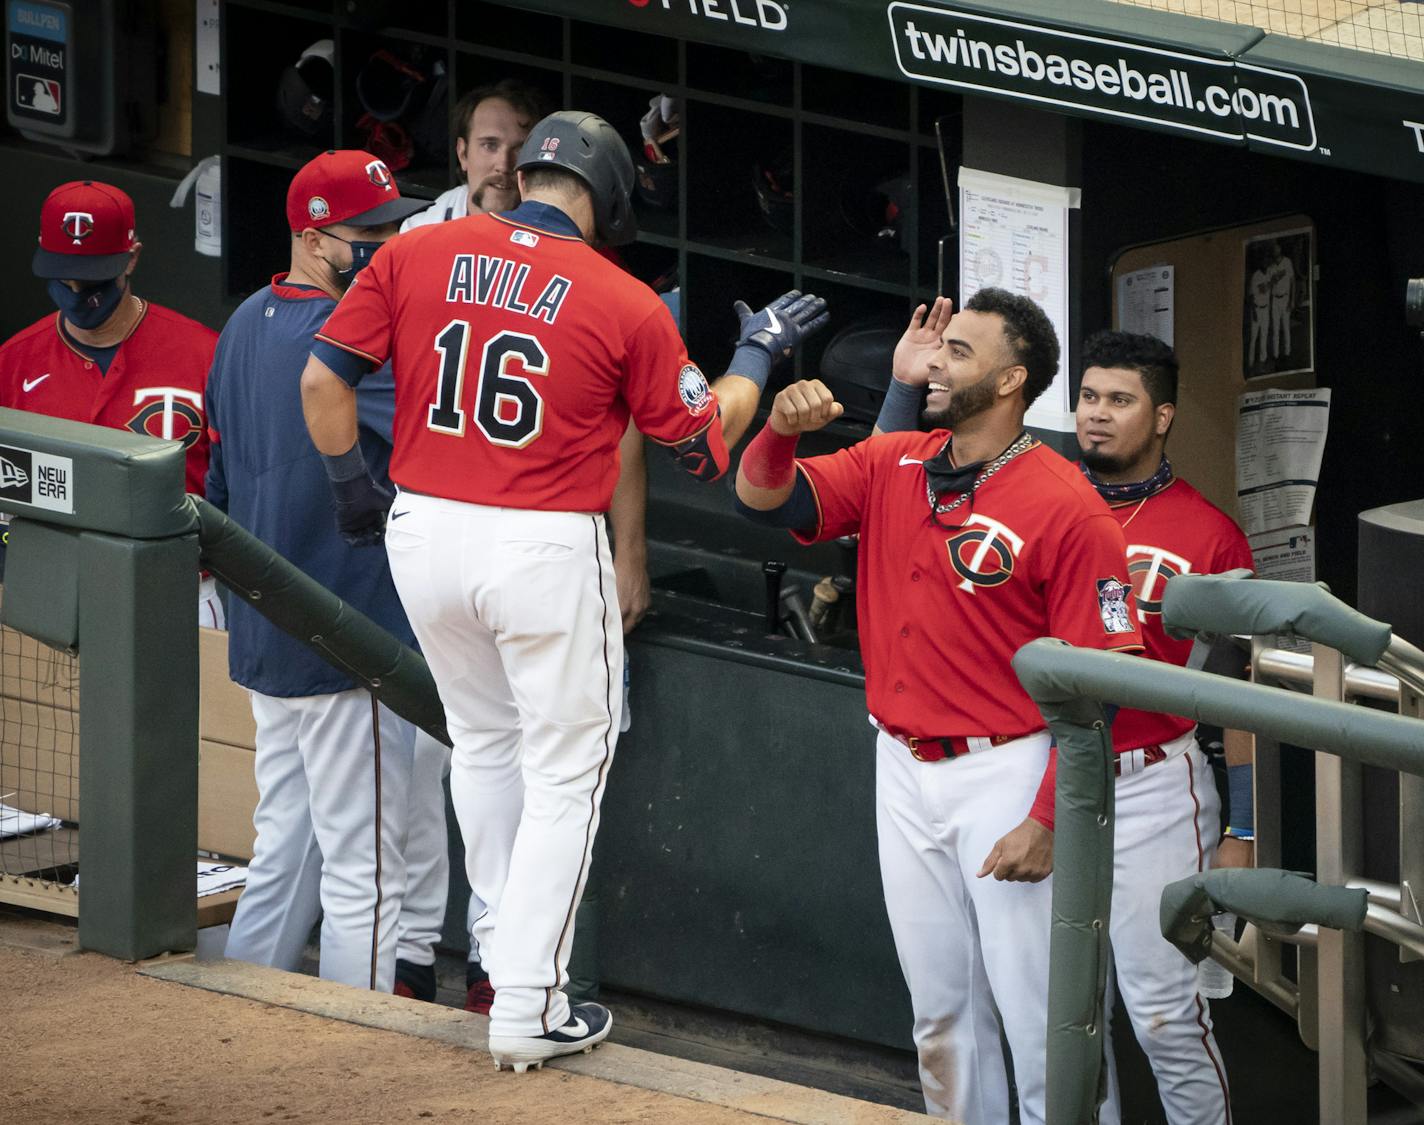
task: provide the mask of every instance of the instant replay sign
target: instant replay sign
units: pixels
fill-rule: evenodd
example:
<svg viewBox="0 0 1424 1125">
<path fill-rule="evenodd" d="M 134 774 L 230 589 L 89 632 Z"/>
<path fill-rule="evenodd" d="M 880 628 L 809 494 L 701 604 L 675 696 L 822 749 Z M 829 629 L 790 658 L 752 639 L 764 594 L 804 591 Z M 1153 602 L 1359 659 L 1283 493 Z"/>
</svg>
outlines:
<svg viewBox="0 0 1424 1125">
<path fill-rule="evenodd" d="M 72 515 L 74 511 L 73 462 L 67 458 L 0 444 L 0 506 L 8 511 L 15 504 Z"/>
<path fill-rule="evenodd" d="M 897 63 L 906 77 L 976 91 L 1223 139 L 1251 140 L 1292 149 L 1315 150 L 1317 141 L 1308 90 L 1300 77 L 1225 59 L 1218 60 L 939 7 L 896 2 L 887 9 Z"/>
</svg>

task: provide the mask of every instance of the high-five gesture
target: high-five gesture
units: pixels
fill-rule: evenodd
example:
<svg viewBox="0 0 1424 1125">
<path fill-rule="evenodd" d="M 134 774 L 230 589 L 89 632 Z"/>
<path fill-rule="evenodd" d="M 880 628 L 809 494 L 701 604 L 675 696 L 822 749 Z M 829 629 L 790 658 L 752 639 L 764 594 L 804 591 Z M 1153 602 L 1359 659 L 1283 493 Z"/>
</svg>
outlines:
<svg viewBox="0 0 1424 1125">
<path fill-rule="evenodd" d="M 892 372 L 894 379 L 911 386 L 922 388 L 929 382 L 929 361 L 941 345 L 941 338 L 952 316 L 953 301 L 945 297 L 937 297 L 931 306 L 919 305 L 911 316 L 909 324 L 893 353 Z"/>
</svg>

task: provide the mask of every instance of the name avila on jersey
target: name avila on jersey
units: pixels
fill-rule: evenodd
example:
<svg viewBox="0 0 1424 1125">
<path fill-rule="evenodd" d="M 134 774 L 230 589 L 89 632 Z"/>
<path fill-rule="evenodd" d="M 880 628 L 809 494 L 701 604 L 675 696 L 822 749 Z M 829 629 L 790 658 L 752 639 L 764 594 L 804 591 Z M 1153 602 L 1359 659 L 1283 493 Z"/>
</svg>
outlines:
<svg viewBox="0 0 1424 1125">
<path fill-rule="evenodd" d="M 531 265 L 488 254 L 458 254 L 454 257 L 447 287 L 446 302 L 491 306 L 526 315 L 553 325 L 564 301 L 571 291 L 572 281 L 555 273 L 539 290 L 531 305 L 525 296 L 531 271 Z"/>
</svg>

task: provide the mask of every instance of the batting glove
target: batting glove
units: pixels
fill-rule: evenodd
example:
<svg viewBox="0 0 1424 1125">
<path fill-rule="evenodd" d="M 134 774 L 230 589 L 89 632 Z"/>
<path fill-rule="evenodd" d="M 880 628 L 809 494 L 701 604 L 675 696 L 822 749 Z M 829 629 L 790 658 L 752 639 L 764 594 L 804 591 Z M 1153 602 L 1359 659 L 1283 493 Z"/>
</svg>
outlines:
<svg viewBox="0 0 1424 1125">
<path fill-rule="evenodd" d="M 830 317 L 824 299 L 792 289 L 755 314 L 743 300 L 733 304 L 740 323 L 737 347 L 753 346 L 765 351 L 774 363 L 791 356 L 800 344 L 826 325 Z"/>
<path fill-rule="evenodd" d="M 348 480 L 331 481 L 337 525 L 343 539 L 351 546 L 378 546 L 383 540 L 387 512 L 394 501 L 394 494 L 364 473 Z"/>
</svg>

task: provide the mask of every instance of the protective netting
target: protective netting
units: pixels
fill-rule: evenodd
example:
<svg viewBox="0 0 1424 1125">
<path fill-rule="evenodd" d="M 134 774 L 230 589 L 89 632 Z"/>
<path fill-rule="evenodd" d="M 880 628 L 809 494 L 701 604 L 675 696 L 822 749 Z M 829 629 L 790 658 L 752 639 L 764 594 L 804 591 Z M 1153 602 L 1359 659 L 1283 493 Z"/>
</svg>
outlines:
<svg viewBox="0 0 1424 1125">
<path fill-rule="evenodd" d="M 1424 4 L 1409 0 L 1112 0 L 1112 2 L 1256 27 L 1270 33 L 1330 45 L 1395 57 L 1424 61 Z"/>
<path fill-rule="evenodd" d="M 79 848 L 79 660 L 6 627 L 0 630 L 0 900 L 37 905 L 36 896 L 77 894 L 69 886 L 77 871 Z"/>
</svg>

